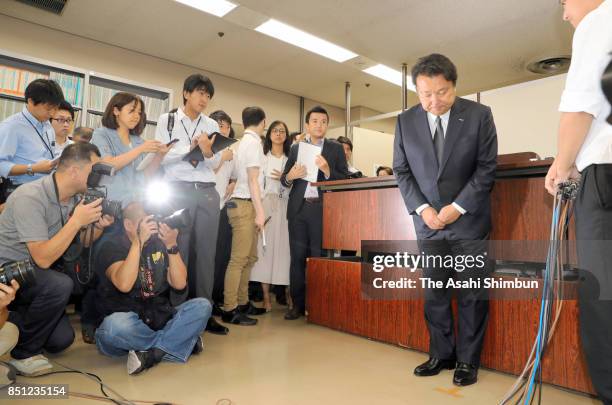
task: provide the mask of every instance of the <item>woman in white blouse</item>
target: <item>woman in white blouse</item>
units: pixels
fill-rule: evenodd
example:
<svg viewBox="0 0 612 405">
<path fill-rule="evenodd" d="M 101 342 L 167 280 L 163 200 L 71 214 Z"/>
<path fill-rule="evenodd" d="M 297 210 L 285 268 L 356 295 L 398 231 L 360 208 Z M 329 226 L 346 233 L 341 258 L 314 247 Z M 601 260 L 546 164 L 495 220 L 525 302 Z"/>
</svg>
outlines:
<svg viewBox="0 0 612 405">
<path fill-rule="evenodd" d="M 287 160 L 291 144 L 287 125 L 281 121 L 274 121 L 270 126 L 266 134 L 263 144 L 266 160 L 263 166 L 265 175 L 263 197 L 264 212 L 269 219 L 265 226 L 266 247 L 263 247 L 263 239 L 260 235 L 258 246 L 258 260 L 251 272 L 251 281 L 261 282 L 264 295 L 264 307 L 269 313 L 271 309 L 270 290 L 270 284 L 289 286 L 290 257 L 288 224 L 286 216 L 289 193 L 289 189 L 281 185 L 280 178 Z M 287 302 L 291 308 L 290 296 L 286 287 Z"/>
</svg>

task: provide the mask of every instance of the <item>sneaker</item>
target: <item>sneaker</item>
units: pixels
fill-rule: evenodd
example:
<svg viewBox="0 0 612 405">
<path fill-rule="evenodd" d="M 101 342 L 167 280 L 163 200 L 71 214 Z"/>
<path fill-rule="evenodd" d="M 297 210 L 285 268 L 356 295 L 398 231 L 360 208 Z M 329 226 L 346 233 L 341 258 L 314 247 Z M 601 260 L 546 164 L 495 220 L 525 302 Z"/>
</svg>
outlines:
<svg viewBox="0 0 612 405">
<path fill-rule="evenodd" d="M 128 354 L 127 365 L 127 370 L 129 375 L 135 375 L 140 373 L 145 370 L 150 368 L 157 364 L 155 357 L 152 351 L 138 351 L 130 350 Z"/>
<path fill-rule="evenodd" d="M 193 349 L 192 351 L 192 355 L 197 355 L 201 353 L 204 349 L 203 341 L 201 336 L 198 336 L 198 339 L 197 339 Z"/>
<path fill-rule="evenodd" d="M 234 310 L 226 312 L 225 310 L 222 316 L 222 321 L 228 323 L 239 325 L 248 326 L 252 326 L 257 324 L 258 320 L 251 318 L 239 311 L 236 307 Z"/>
<path fill-rule="evenodd" d="M 238 305 L 238 310 L 242 313 L 246 315 L 253 315 L 255 316 L 264 314 L 268 312 L 265 308 L 261 308 L 254 306 L 250 301 L 246 304 L 242 305 Z"/>
<path fill-rule="evenodd" d="M 41 374 L 48 370 L 51 370 L 53 367 L 47 358 L 44 355 L 40 354 L 28 358 L 19 360 L 15 359 L 11 359 L 9 362 L 12 366 L 16 368 L 19 375 L 28 376 L 33 376 Z"/>
<path fill-rule="evenodd" d="M 0 362 L 0 389 L 4 388 L 12 384 L 16 381 L 16 375 L 17 371 L 11 364 L 5 363 Z"/>
</svg>

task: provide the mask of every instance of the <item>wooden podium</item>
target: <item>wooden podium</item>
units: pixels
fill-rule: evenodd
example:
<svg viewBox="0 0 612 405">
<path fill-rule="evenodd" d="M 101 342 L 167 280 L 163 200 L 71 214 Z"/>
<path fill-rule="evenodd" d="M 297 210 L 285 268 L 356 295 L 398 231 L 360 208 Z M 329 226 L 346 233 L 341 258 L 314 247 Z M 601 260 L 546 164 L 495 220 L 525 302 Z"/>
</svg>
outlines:
<svg viewBox="0 0 612 405">
<path fill-rule="evenodd" d="M 324 258 L 309 258 L 307 268 L 307 299 L 308 321 L 319 325 L 412 349 L 428 352 L 429 338 L 424 318 L 422 299 L 400 300 L 368 300 L 361 295 L 361 261 Z M 323 247 L 327 249 L 361 251 L 361 240 L 416 240 L 416 235 L 412 220 L 407 211 L 393 176 L 318 183 L 323 191 Z M 544 178 L 552 160 L 499 163 L 492 198 L 493 240 L 547 240 L 549 236 L 553 201 L 544 188 Z M 537 332 L 540 302 L 538 298 L 519 299 L 494 299 L 490 303 L 490 314 L 481 361 L 483 367 L 518 375 L 522 370 L 529 355 Z M 581 348 L 578 324 L 578 306 L 576 300 L 565 300 L 561 317 L 554 336 L 543 359 L 542 381 L 581 392 L 594 394 Z M 506 258 L 529 261 L 534 252 L 503 252 Z M 576 292 L 576 284 L 566 281 L 565 290 Z"/>
</svg>

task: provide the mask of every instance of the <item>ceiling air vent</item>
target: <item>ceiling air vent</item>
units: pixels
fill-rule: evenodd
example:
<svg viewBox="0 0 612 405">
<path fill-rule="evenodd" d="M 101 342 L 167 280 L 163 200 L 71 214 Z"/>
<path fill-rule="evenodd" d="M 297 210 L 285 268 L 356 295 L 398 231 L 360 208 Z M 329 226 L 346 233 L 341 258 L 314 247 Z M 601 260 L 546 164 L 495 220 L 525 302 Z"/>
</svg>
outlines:
<svg viewBox="0 0 612 405">
<path fill-rule="evenodd" d="M 16 1 L 40 9 L 59 15 L 61 14 L 68 0 L 14 0 Z"/>
<path fill-rule="evenodd" d="M 571 56 L 555 56 L 536 60 L 528 64 L 526 67 L 529 71 L 537 74 L 541 74 L 550 75 L 563 73 L 568 71 L 571 59 Z"/>
</svg>

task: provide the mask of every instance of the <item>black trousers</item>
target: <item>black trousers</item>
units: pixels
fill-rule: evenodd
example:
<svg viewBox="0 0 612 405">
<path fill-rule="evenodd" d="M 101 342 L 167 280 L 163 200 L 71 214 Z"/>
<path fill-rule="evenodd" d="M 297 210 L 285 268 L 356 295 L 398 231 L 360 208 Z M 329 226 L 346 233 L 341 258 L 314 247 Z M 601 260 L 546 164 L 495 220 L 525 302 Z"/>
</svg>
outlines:
<svg viewBox="0 0 612 405">
<path fill-rule="evenodd" d="M 589 371 L 595 390 L 605 405 L 612 405 L 612 233 L 612 164 L 591 165 L 582 172 L 582 185 L 576 200 L 575 210 L 576 220 L 576 235 L 579 267 L 581 274 L 579 288 L 579 312 L 581 339 Z"/>
<path fill-rule="evenodd" d="M 290 263 L 290 293 L 293 301 L 294 307 L 303 313 L 306 307 L 306 281 L 305 274 L 307 257 L 320 257 L 322 254 L 322 203 L 318 202 L 310 203 L 305 201 L 302 207 L 296 216 L 288 221 L 291 260 Z"/>
<path fill-rule="evenodd" d="M 224 206 L 220 213 L 219 220 L 219 224 L 217 238 L 217 243 L 215 261 L 215 269 L 213 295 L 214 302 L 222 306 L 224 299 L 224 287 L 225 273 L 231 256 L 232 234 L 232 229 L 229 223 L 227 212 L 227 207 Z"/>
<path fill-rule="evenodd" d="M 188 209 L 192 220 L 192 226 L 179 230 L 178 245 L 181 256 L 188 269 L 189 295 L 193 297 L 205 298 L 212 302 L 215 271 L 215 259 L 220 208 L 219 207 L 220 198 L 212 182 L 209 187 L 196 189 L 192 183 L 176 182 L 175 185 L 180 194 L 177 198 L 175 209 Z"/>
<path fill-rule="evenodd" d="M 74 331 L 65 312 L 65 309 L 73 289 L 73 283 L 69 276 L 53 270 L 45 270 L 35 269 L 36 284 L 22 286 L 16 295 L 15 299 L 9 306 L 10 311 L 9 320 L 19 327 L 19 338 L 18 343 L 11 353 L 12 357 L 16 359 L 25 359 L 42 353 L 43 349 L 51 353 L 58 353 L 69 347 L 74 340 Z"/>
<path fill-rule="evenodd" d="M 429 266 L 424 266 L 423 277 L 442 282 L 445 286 L 450 278 L 463 282 L 474 280 L 479 282 L 480 287 L 468 288 L 425 288 L 425 299 L 424 306 L 425 318 L 430 337 L 430 356 L 440 359 L 452 359 L 478 367 L 480 363 L 480 357 L 488 319 L 489 305 L 487 291 L 484 287 L 484 279 L 490 274 L 491 266 L 487 259 L 483 268 L 461 269 L 458 265 L 453 268 L 437 267 L 441 264 L 432 259 Z M 470 255 L 476 257 L 487 251 L 488 239 L 466 241 L 448 239 L 436 240 L 424 239 L 418 241 L 420 251 L 430 257 L 441 257 Z M 455 333 L 452 305 L 453 290 L 457 299 L 458 312 L 457 335 Z M 439 231 L 437 236 L 450 236 L 445 235 L 448 231 Z"/>
<path fill-rule="evenodd" d="M 82 296 L 82 301 L 81 324 L 91 325 L 97 327 L 100 325 L 104 318 L 98 311 L 96 305 L 96 300 L 98 299 L 96 287 L 87 287 L 84 292 Z"/>
</svg>

